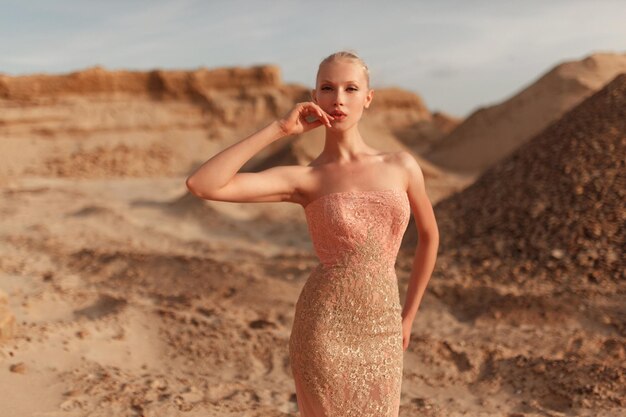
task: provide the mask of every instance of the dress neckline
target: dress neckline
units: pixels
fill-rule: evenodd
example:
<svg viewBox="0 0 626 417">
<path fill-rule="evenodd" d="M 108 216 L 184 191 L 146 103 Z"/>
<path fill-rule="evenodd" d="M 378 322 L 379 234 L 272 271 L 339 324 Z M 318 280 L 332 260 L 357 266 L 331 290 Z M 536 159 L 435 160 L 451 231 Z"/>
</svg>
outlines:
<svg viewBox="0 0 626 417">
<path fill-rule="evenodd" d="M 314 199 L 305 206 L 304 207 L 305 212 L 310 206 L 319 201 L 328 198 L 341 195 L 346 195 L 364 193 L 384 193 L 388 192 L 406 195 L 406 190 L 390 189 L 378 189 L 376 190 L 347 190 L 332 192 L 322 195 Z"/>
</svg>

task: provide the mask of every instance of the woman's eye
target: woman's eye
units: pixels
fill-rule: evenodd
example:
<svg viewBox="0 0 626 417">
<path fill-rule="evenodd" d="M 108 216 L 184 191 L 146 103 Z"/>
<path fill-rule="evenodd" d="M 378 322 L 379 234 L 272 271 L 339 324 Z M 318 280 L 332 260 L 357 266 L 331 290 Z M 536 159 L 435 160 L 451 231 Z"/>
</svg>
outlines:
<svg viewBox="0 0 626 417">
<path fill-rule="evenodd" d="M 331 90 L 332 88 L 328 86 L 324 86 L 326 87 L 321 87 L 321 90 Z M 354 91 L 358 91 L 358 89 L 354 87 L 348 87 L 347 90 Z"/>
</svg>

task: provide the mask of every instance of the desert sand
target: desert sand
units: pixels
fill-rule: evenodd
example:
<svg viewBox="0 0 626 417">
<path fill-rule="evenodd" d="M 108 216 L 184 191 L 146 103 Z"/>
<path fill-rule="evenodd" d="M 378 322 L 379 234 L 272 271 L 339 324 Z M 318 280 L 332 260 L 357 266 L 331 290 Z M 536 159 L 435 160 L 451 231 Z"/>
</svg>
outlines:
<svg viewBox="0 0 626 417">
<path fill-rule="evenodd" d="M 37 74 L 0 78 L 0 416 L 298 416 L 287 346 L 295 303 L 308 274 L 318 262 L 308 236 L 302 206 L 288 203 L 239 203 L 204 201 L 187 192 L 185 177 L 213 153 L 270 122 L 308 95 L 306 86 L 283 84 L 278 66 L 146 72 L 110 71 L 100 66 L 62 75 Z M 623 54 L 593 54 L 577 62 L 559 63 L 515 98 L 491 111 L 488 122 L 476 114 L 465 120 L 440 112 L 432 112 L 418 95 L 398 88 L 380 89 L 362 121 L 362 134 L 371 145 L 386 151 L 403 149 L 412 152 L 422 167 L 440 228 L 441 242 L 437 264 L 414 324 L 411 342 L 406 352 L 400 416 L 626 416 L 626 273 L 624 261 L 625 233 L 626 73 Z M 317 128 L 305 135 L 280 139 L 251 160 L 244 170 L 254 171 L 280 164 L 306 164 L 322 149 L 323 131 Z M 403 302 L 418 235 L 411 219 L 396 264 L 401 298 Z M 515 132 L 493 153 L 485 146 L 497 132 Z M 458 151 L 468 164 L 459 164 Z"/>
</svg>

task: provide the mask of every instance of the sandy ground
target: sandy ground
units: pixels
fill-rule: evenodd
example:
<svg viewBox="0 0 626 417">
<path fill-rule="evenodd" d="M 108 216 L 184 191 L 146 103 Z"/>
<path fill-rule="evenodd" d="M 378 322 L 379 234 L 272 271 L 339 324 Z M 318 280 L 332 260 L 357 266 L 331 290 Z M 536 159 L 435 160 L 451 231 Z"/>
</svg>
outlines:
<svg viewBox="0 0 626 417">
<path fill-rule="evenodd" d="M 246 204 L 202 201 L 185 195 L 183 178 L 164 179 L 75 180 L 42 178 L 15 179 L 2 186 L 0 243 L 1 259 L 0 287 L 8 294 L 8 304 L 16 319 L 16 336 L 1 346 L 0 388 L 3 398 L 3 416 L 167 416 L 296 416 L 295 392 L 288 365 L 287 345 L 294 305 L 308 272 L 315 263 L 301 207 L 290 203 L 264 203 Z M 583 380 L 593 371 L 569 364 L 572 351 L 587 351 L 624 361 L 623 339 L 612 337 L 610 325 L 586 320 L 575 308 L 561 312 L 542 295 L 524 294 L 504 295 L 499 288 L 468 288 L 457 282 L 434 277 L 415 322 L 410 349 L 406 352 L 401 416 L 466 416 L 623 415 L 619 410 L 569 409 L 578 397 L 567 389 L 585 384 L 558 379 L 559 372 Z M 411 255 L 403 252 L 397 261 L 402 300 L 410 268 Z M 442 258 L 440 268 L 455 270 L 449 259 Z"/>
</svg>

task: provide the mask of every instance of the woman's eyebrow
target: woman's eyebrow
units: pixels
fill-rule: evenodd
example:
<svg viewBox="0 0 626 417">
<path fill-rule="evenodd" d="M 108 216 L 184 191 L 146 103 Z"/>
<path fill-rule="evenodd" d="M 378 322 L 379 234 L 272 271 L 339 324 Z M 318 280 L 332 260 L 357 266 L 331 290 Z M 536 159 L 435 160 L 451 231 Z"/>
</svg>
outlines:
<svg viewBox="0 0 626 417">
<path fill-rule="evenodd" d="M 359 83 L 356 81 L 346 81 L 345 83 L 348 84 L 350 83 L 357 84 Z M 325 82 L 333 84 L 333 82 L 329 80 L 322 80 L 322 82 Z"/>
</svg>

